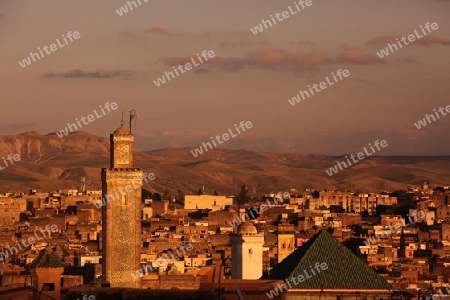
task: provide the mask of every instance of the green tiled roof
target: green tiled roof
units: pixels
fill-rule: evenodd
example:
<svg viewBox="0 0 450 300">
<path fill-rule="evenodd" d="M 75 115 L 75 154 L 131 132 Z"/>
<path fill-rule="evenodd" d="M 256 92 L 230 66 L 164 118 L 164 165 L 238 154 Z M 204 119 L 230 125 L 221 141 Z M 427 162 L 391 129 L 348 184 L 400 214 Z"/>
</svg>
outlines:
<svg viewBox="0 0 450 300">
<path fill-rule="evenodd" d="M 271 279 L 284 280 L 289 279 L 291 284 L 292 288 L 309 289 L 392 289 L 392 286 L 361 260 L 325 230 L 323 230 L 315 235 L 302 246 L 297 249 L 272 269 L 271 274 L 265 278 Z M 320 269 L 320 273 L 314 268 L 315 275 L 309 270 L 318 263 L 327 263 L 328 269 L 324 270 Z M 306 279 L 302 282 L 298 282 L 298 275 L 304 275 Z M 304 271 L 306 271 L 311 278 L 306 278 Z M 290 278 L 295 278 L 297 285 Z"/>
<path fill-rule="evenodd" d="M 59 257 L 53 252 L 48 252 L 44 250 L 31 262 L 30 267 L 31 268 L 38 268 L 36 267 L 43 268 L 51 268 L 64 267 L 65 265 L 62 261 L 60 257 Z"/>
</svg>

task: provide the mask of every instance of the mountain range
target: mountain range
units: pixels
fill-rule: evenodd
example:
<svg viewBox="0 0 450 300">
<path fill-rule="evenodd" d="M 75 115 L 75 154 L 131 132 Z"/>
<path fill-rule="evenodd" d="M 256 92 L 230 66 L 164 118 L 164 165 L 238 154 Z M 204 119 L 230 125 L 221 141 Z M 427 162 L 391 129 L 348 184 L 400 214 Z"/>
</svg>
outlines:
<svg viewBox="0 0 450 300">
<path fill-rule="evenodd" d="M 297 188 L 331 189 L 335 188 L 365 192 L 376 192 L 382 190 L 395 190 L 420 185 L 426 180 L 432 185 L 446 185 L 450 183 L 450 156 L 371 156 L 331 176 L 324 171 L 335 165 L 337 161 L 345 161 L 345 156 L 310 155 L 248 151 L 244 149 L 235 150 L 214 149 L 195 157 L 191 153 L 195 148 L 168 148 L 149 151 L 135 151 L 135 166 L 143 168 L 145 173 L 154 173 L 156 178 L 143 187 L 153 192 L 162 192 L 166 189 L 173 194 L 179 189 L 186 194 L 197 193 L 199 188 L 204 188 L 205 193 L 213 193 L 215 189 L 220 194 L 236 194 L 242 185 L 246 185 L 250 195 L 259 195 Z M 81 176 L 85 176 L 87 189 L 101 189 L 100 169 L 109 165 L 109 139 L 96 136 L 83 131 L 72 133 L 61 139 L 54 132 L 43 136 L 36 132 L 28 132 L 17 135 L 0 136 L 0 157 L 6 157 L 10 154 L 20 154 L 21 160 L 0 171 L 0 192 L 17 191 L 26 191 L 30 189 L 45 191 L 65 188 L 76 189 L 79 185 Z M 0 165 L 6 166 L 1 158 Z"/>
</svg>

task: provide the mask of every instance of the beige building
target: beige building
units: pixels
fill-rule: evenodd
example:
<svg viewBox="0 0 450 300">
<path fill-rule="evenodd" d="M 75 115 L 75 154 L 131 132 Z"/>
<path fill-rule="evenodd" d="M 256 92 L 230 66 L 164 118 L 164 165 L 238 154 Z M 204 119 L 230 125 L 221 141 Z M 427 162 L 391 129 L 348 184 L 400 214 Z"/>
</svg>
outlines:
<svg viewBox="0 0 450 300">
<path fill-rule="evenodd" d="M 224 210 L 225 206 L 233 204 L 233 197 L 224 196 L 210 195 L 185 195 L 185 203 L 184 208 L 192 210 L 201 209 L 212 209 L 213 211 L 218 210 Z"/>
<path fill-rule="evenodd" d="M 359 213 L 367 210 L 370 213 L 374 213 L 378 205 L 389 205 L 397 204 L 397 197 L 392 197 L 386 194 L 381 194 L 377 193 L 373 194 L 355 194 L 351 192 L 337 191 L 320 191 L 319 198 L 310 198 L 310 209 L 319 209 L 320 206 L 326 206 L 327 208 L 332 205 L 338 205 L 342 206 L 345 210 L 349 212 L 353 211 Z"/>
<path fill-rule="evenodd" d="M 13 225 L 15 222 L 19 222 L 20 218 L 20 208 L 19 204 L 2 204 L 4 205 L 0 205 L 0 224 L 1 226 L 8 225 Z"/>
</svg>

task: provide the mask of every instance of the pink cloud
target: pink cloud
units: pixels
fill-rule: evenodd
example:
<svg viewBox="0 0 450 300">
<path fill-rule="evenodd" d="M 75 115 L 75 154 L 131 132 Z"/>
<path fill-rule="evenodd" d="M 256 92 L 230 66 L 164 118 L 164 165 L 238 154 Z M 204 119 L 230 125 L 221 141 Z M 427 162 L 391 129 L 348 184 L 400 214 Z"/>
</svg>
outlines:
<svg viewBox="0 0 450 300">
<path fill-rule="evenodd" d="M 442 37 L 434 35 L 430 36 L 425 36 L 415 40 L 415 41 L 409 44 L 414 45 L 429 46 L 433 44 L 438 44 L 446 46 L 450 46 L 450 39 L 446 39 Z M 402 36 L 378 36 L 366 42 L 367 44 L 372 45 L 385 45 L 389 43 L 397 43 L 396 39 L 401 40 Z M 409 42 L 408 40 L 405 41 Z"/>
<path fill-rule="evenodd" d="M 178 36 L 182 35 L 181 33 L 177 32 L 170 32 L 166 29 L 161 27 L 153 27 L 146 30 L 145 33 L 150 33 L 158 35 L 169 36 Z"/>
<path fill-rule="evenodd" d="M 385 63 L 384 61 L 380 60 L 377 56 L 373 54 L 365 53 L 359 48 L 355 47 L 351 48 L 349 48 L 345 49 L 343 53 L 338 54 L 337 58 L 337 62 L 342 63 L 356 64 L 361 65 L 378 64 Z"/>
<path fill-rule="evenodd" d="M 222 71 L 237 71 L 246 68 L 263 68 L 268 69 L 287 68 L 294 71 L 307 71 L 312 72 L 318 70 L 322 64 L 323 65 L 331 63 L 332 59 L 323 53 L 315 52 L 301 52 L 293 53 L 277 49 L 268 49 L 268 50 L 253 52 L 242 58 L 234 57 L 215 57 L 209 60 L 205 66 L 209 66 Z M 174 57 L 166 57 L 162 59 L 164 63 L 171 66 L 180 64 L 184 64 L 191 61 L 191 57 L 197 57 L 193 55 L 192 56 Z"/>
</svg>

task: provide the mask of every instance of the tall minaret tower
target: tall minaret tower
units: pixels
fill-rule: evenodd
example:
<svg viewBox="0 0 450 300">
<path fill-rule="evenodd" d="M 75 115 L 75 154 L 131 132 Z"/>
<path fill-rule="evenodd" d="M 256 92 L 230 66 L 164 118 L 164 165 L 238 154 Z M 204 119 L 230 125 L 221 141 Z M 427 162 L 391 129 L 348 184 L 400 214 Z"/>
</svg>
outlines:
<svg viewBox="0 0 450 300">
<path fill-rule="evenodd" d="M 111 287 L 140 288 L 140 279 L 133 276 L 141 267 L 141 259 L 140 255 L 141 245 L 141 190 L 143 175 L 142 170 L 133 166 L 133 149 L 134 137 L 123 125 L 123 120 L 121 126 L 110 137 L 110 167 L 101 169 L 103 199 L 107 199 L 102 207 L 102 265 L 103 281 L 109 282 Z"/>
</svg>

